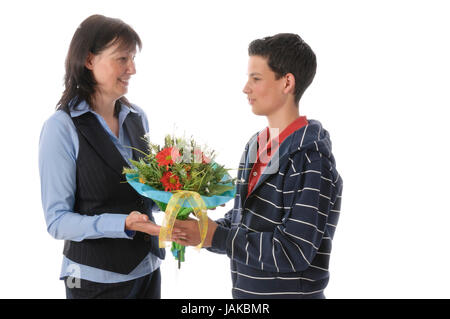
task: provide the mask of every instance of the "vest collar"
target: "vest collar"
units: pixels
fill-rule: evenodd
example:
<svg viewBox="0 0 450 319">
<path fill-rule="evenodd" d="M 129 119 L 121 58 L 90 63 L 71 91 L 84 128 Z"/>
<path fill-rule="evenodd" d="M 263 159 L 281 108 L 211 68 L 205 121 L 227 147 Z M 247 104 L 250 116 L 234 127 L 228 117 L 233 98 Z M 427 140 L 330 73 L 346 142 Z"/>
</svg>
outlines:
<svg viewBox="0 0 450 319">
<path fill-rule="evenodd" d="M 129 166 L 109 137 L 107 133 L 103 128 L 96 117 L 92 112 L 84 112 L 83 114 L 72 118 L 80 132 L 93 147 L 93 148 L 104 161 L 108 165 L 118 174 L 122 177 L 123 168 Z M 139 115 L 135 113 L 130 113 L 126 118 L 124 122 L 124 127 L 129 136 L 130 142 L 132 147 L 139 149 L 145 152 L 148 151 L 145 141 L 141 138 L 145 133 L 142 125 L 142 121 Z M 143 155 L 133 149 L 133 158 L 136 160 Z"/>
</svg>

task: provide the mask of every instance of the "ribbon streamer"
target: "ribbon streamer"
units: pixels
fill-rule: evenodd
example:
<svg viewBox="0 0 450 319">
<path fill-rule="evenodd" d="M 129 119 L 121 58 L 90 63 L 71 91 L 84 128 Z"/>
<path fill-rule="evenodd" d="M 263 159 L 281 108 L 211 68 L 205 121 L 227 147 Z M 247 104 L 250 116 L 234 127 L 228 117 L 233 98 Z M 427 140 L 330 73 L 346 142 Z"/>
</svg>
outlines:
<svg viewBox="0 0 450 319">
<path fill-rule="evenodd" d="M 193 209 L 193 211 L 198 220 L 201 242 L 196 247 L 197 251 L 201 248 L 206 237 L 208 225 L 207 210 L 205 203 L 198 192 L 179 190 L 181 191 L 174 191 L 166 207 L 164 219 L 160 228 L 159 241 L 159 247 L 163 249 L 166 245 L 166 241 L 170 241 L 173 228 L 176 218 L 180 210 L 183 206 L 186 200 Z"/>
</svg>

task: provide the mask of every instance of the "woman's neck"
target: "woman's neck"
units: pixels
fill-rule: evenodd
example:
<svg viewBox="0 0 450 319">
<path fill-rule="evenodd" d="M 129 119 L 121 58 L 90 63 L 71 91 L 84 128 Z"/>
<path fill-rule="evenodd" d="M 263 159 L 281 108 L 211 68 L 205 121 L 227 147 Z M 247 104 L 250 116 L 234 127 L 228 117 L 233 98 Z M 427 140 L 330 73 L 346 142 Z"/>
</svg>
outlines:
<svg viewBox="0 0 450 319">
<path fill-rule="evenodd" d="M 93 97 L 92 102 L 91 108 L 98 114 L 102 116 L 104 118 L 110 118 L 114 117 L 114 113 L 116 100 L 115 100 L 98 94 Z"/>
</svg>

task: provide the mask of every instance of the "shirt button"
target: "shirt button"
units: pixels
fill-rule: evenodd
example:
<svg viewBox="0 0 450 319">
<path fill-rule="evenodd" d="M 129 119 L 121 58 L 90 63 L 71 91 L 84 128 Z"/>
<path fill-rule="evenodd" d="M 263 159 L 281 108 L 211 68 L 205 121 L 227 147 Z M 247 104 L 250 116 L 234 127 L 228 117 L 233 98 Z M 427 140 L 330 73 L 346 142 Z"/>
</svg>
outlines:
<svg viewBox="0 0 450 319">
<path fill-rule="evenodd" d="M 257 176 L 258 174 L 259 173 L 255 172 L 254 171 L 253 176 Z"/>
</svg>

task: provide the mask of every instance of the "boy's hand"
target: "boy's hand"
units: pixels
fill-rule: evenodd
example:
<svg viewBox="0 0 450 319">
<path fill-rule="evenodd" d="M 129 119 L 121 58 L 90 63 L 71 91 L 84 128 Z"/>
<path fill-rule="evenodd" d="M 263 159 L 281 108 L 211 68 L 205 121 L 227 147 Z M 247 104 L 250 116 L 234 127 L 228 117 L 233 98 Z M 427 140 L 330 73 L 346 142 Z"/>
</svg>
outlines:
<svg viewBox="0 0 450 319">
<path fill-rule="evenodd" d="M 198 223 L 198 221 L 194 219 L 189 218 L 183 221 L 181 220 L 176 220 L 174 225 L 180 232 L 172 234 L 172 240 L 184 246 L 197 246 L 201 241 Z M 217 223 L 208 218 L 208 228 L 206 236 L 202 247 L 211 247 L 212 238 L 217 227 Z"/>
</svg>

